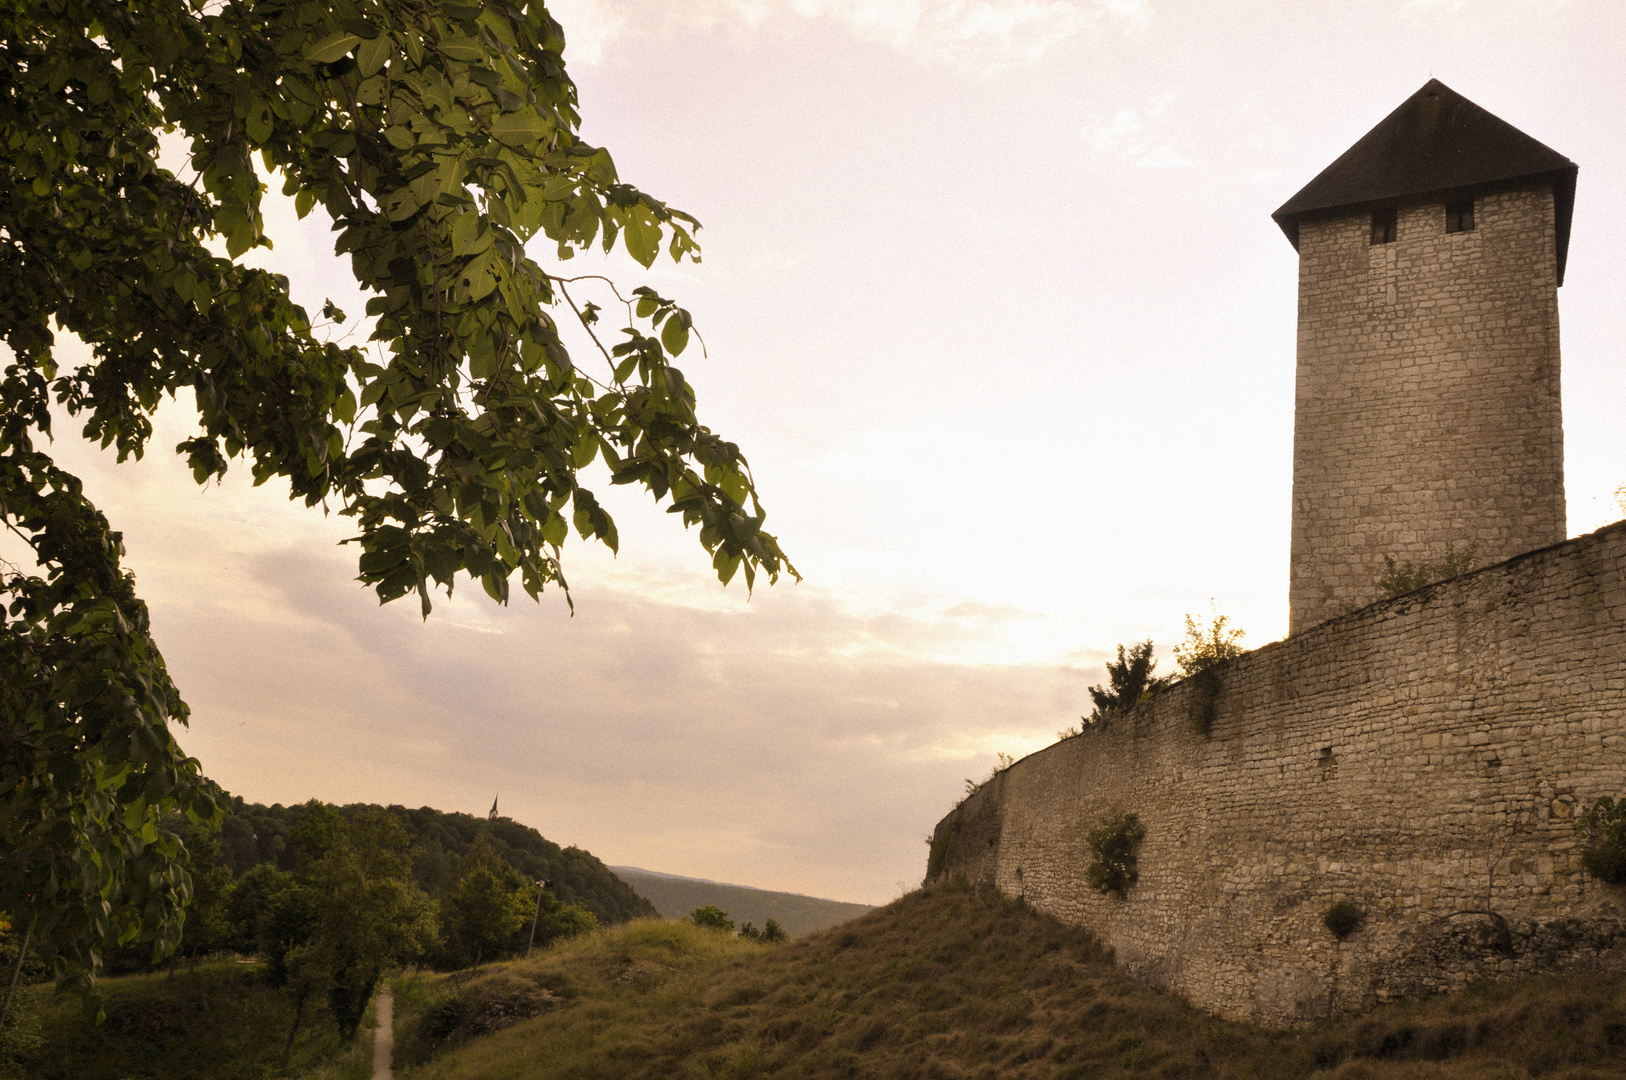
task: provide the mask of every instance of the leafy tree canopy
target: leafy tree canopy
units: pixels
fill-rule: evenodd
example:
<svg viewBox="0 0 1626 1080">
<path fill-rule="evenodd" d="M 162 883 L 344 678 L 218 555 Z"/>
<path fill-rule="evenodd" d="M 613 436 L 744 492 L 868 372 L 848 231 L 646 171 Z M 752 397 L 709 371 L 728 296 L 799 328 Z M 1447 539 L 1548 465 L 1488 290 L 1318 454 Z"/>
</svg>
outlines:
<svg viewBox="0 0 1626 1080">
<path fill-rule="evenodd" d="M 691 912 L 689 917 L 695 925 L 711 929 L 732 933 L 735 925 L 726 912 L 714 905 L 707 905 L 695 909 Z"/>
<path fill-rule="evenodd" d="M 744 456 L 697 420 L 694 389 L 672 361 L 690 345 L 690 315 L 646 287 L 627 298 L 627 327 L 580 368 L 560 341 L 557 311 L 597 333 L 600 310 L 571 296 L 572 279 L 538 265 L 526 244 L 542 240 L 557 259 L 617 242 L 638 261 L 698 259 L 694 220 L 621 181 L 608 151 L 583 143 L 560 28 L 540 2 L 413 0 L 8 0 L 0 9 L 0 333 L 10 352 L 0 381 L 0 520 L 30 547 L 36 567 L 0 565 L 0 901 L 54 961 L 60 983 L 88 990 L 108 940 L 174 944 L 192 887 L 165 812 L 214 821 L 222 797 L 177 746 L 171 726 L 189 711 L 168 674 L 122 556 L 121 537 L 48 452 L 54 405 L 122 459 L 144 453 L 160 399 L 190 389 L 199 430 L 178 447 L 202 484 L 243 458 L 257 483 L 280 477 L 305 504 L 332 506 L 355 522 L 360 574 L 384 602 L 415 593 L 426 616 L 433 592 L 466 575 L 501 603 L 515 578 L 530 597 L 564 581 L 559 555 L 569 529 L 616 548 L 616 527 L 577 473 L 601 458 L 615 484 L 639 483 L 698 532 L 721 580 L 794 571 L 768 532 Z M 372 345 L 346 348 L 321 340 L 284 279 L 235 261 L 266 240 L 255 154 L 304 214 L 321 204 L 368 300 Z M 183 138 L 190 156 L 179 176 L 159 166 L 159 133 Z M 65 366 L 55 347 L 59 329 L 89 344 L 90 360 Z"/>
<path fill-rule="evenodd" d="M 525 883 L 547 879 L 550 893 L 566 904 L 579 905 L 607 925 L 658 915 L 657 909 L 588 851 L 575 847 L 561 847 L 530 827 L 505 817 L 491 819 L 429 808 L 382 807 L 370 804 L 352 804 L 336 808 L 347 819 L 385 809 L 398 820 L 411 840 L 413 878 L 422 891 L 434 896 L 459 876 L 465 859 L 479 846 L 518 872 Z M 265 863 L 291 872 L 304 857 L 296 837 L 306 806 L 260 805 L 234 798 L 219 831 L 222 858 L 236 875 L 246 875 L 251 868 Z"/>
<path fill-rule="evenodd" d="M 1185 617 L 1186 638 L 1173 650 L 1183 677 L 1192 678 L 1222 662 L 1242 655 L 1244 651 L 1239 641 L 1245 636 L 1245 630 L 1230 625 L 1228 617 L 1213 610 L 1209 620 L 1201 620 L 1188 613 Z"/>
<path fill-rule="evenodd" d="M 1108 685 L 1088 688 L 1094 705 L 1087 723 L 1098 724 L 1114 716 L 1122 714 L 1168 686 L 1173 677 L 1153 678 L 1152 673 L 1156 667 L 1152 641 L 1148 640 L 1130 645 L 1127 652 L 1124 645 L 1118 645 L 1116 662 L 1107 661 Z"/>
</svg>

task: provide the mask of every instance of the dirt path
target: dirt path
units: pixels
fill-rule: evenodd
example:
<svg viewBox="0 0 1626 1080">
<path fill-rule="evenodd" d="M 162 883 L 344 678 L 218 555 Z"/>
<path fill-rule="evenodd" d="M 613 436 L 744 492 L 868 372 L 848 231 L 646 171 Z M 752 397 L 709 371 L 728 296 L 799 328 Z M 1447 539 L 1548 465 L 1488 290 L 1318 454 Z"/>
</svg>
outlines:
<svg viewBox="0 0 1626 1080">
<path fill-rule="evenodd" d="M 392 1080 L 393 1030 L 393 992 L 387 985 L 379 993 L 376 1004 L 377 1027 L 375 1032 L 373 1062 L 373 1080 Z"/>
</svg>

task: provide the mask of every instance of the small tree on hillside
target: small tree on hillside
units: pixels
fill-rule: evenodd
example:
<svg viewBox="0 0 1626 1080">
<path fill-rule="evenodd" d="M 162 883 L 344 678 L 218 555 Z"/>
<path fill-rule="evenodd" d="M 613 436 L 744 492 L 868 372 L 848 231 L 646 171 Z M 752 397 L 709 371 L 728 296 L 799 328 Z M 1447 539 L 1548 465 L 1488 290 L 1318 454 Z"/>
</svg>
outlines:
<svg viewBox="0 0 1626 1080">
<path fill-rule="evenodd" d="M 708 905 L 692 910 L 689 917 L 697 926 L 729 933 L 733 933 L 735 925 L 726 912 L 714 905 Z"/>
<path fill-rule="evenodd" d="M 539 947 L 595 929 L 600 925 L 597 918 L 590 910 L 575 904 L 564 903 L 550 892 L 543 890 L 538 901 L 539 906 L 534 915 L 536 922 L 535 944 Z"/>
<path fill-rule="evenodd" d="M 472 960 L 477 968 L 484 958 L 493 957 L 507 940 L 529 921 L 532 912 L 529 897 L 516 886 L 510 875 L 497 873 L 488 864 L 474 864 L 464 873 L 443 902 L 443 919 L 447 925 L 448 934 Z"/>
<path fill-rule="evenodd" d="M 739 932 L 739 938 L 766 944 L 777 944 L 788 940 L 789 936 L 776 919 L 768 918 L 763 929 L 757 929 L 752 922 L 746 922 Z"/>
</svg>

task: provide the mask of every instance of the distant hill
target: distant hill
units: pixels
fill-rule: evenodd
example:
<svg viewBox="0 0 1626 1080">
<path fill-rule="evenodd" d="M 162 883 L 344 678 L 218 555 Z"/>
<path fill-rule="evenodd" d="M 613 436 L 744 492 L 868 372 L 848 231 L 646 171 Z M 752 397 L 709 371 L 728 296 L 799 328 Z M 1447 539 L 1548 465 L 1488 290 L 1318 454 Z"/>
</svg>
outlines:
<svg viewBox="0 0 1626 1080">
<path fill-rule="evenodd" d="M 606 926 L 658 914 L 655 908 L 589 852 L 575 847 L 563 847 L 543 837 L 537 830 L 504 817 L 493 820 L 424 807 L 416 809 L 351 804 L 338 808 L 347 817 L 368 809 L 385 809 L 400 821 L 413 842 L 413 875 L 422 890 L 433 895 L 456 872 L 457 862 L 483 832 L 496 853 L 529 878 L 550 880 L 550 890 L 562 901 L 586 907 Z M 236 878 L 253 866 L 266 862 L 286 871 L 293 869 L 296 853 L 288 844 L 289 831 L 303 812 L 304 806 L 262 805 L 235 799 L 218 835 L 222 859 Z"/>
<path fill-rule="evenodd" d="M 772 917 L 793 937 L 799 937 L 863 915 L 874 909 L 869 905 L 843 902 L 661 873 L 634 867 L 611 866 L 612 871 L 652 904 L 664 918 L 682 918 L 698 907 L 713 905 L 726 911 L 739 927 L 748 921 L 760 929 Z"/>
</svg>

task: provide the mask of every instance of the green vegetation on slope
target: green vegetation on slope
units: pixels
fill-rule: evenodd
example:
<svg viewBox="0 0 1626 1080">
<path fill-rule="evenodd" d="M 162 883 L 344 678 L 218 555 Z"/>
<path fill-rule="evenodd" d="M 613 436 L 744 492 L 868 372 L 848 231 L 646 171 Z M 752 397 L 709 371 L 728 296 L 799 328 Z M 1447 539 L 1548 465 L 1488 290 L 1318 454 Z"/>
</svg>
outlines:
<svg viewBox="0 0 1626 1080">
<path fill-rule="evenodd" d="M 762 928 L 770 918 L 774 919 L 793 937 L 800 937 L 860 916 L 872 910 L 871 906 L 662 874 L 629 867 L 611 867 L 615 873 L 652 904 L 664 918 L 682 918 L 698 907 L 715 906 L 727 912 L 737 925 L 749 923 Z"/>
<path fill-rule="evenodd" d="M 587 851 L 550 842 L 535 829 L 506 818 L 489 819 L 427 808 L 379 807 L 368 804 L 353 804 L 337 808 L 348 819 L 370 810 L 386 810 L 401 822 L 413 846 L 413 876 L 423 892 L 432 895 L 457 876 L 459 862 L 482 836 L 495 854 L 530 880 L 548 879 L 551 893 L 565 904 L 576 904 L 592 912 L 605 925 L 658 914 L 654 907 Z M 235 798 L 218 836 L 223 860 L 238 878 L 255 865 L 270 864 L 283 871 L 293 870 L 297 856 L 288 839 L 305 807 L 247 803 Z"/>
<path fill-rule="evenodd" d="M 441 977 L 415 982 L 400 1014 L 398 1062 L 410 1080 L 727 1077 L 1043 1078 L 1132 1076 L 1407 1080 L 1411 1078 L 1626 1079 L 1626 981 L 1591 978 L 1548 979 L 1480 987 L 1453 996 L 1393 1005 L 1296 1033 L 1274 1033 L 1219 1020 L 1123 977 L 1088 935 L 1035 914 L 1020 902 L 955 885 L 934 885 L 847 925 L 782 947 L 766 948 L 681 923 L 637 923 L 564 942 L 533 961 L 504 965 L 457 986 Z"/>
<path fill-rule="evenodd" d="M 101 981 L 106 1019 L 101 1025 L 85 1015 L 76 998 L 53 998 L 49 985 L 30 988 L 24 1014 L 30 1036 L 28 1049 L 0 1062 L 0 1077 L 13 1076 L 37 1080 L 254 1080 L 275 1075 L 293 1016 L 295 999 L 290 989 L 274 987 L 254 965 L 223 961 L 165 974 L 154 973 L 111 978 Z M 340 1080 L 364 1080 L 371 1075 L 371 1041 L 364 1036 L 345 1048 L 322 1000 L 313 998 L 305 1007 L 309 1015 L 290 1054 L 290 1076 Z M 371 1031 L 371 1014 L 364 1020 L 364 1031 Z"/>
</svg>

